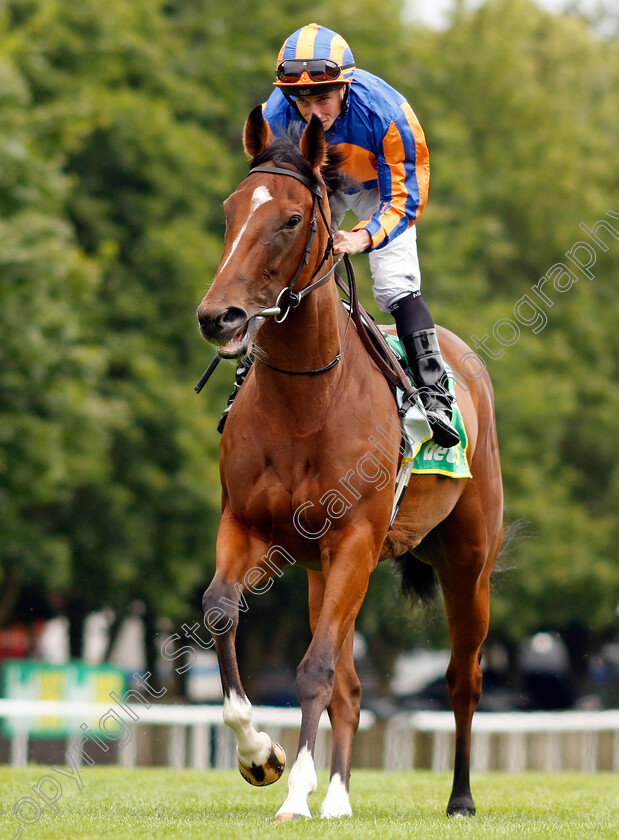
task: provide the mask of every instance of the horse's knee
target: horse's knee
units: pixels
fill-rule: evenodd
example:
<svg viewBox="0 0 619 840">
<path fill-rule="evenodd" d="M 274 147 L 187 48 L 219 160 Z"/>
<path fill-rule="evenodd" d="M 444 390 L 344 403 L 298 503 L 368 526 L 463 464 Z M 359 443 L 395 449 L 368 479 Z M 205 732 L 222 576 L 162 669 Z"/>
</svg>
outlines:
<svg viewBox="0 0 619 840">
<path fill-rule="evenodd" d="M 355 675 L 346 686 L 345 690 L 340 693 L 341 698 L 351 709 L 356 710 L 358 716 L 361 704 L 361 699 L 362 693 L 360 680 L 358 678 L 355 673 Z"/>
<path fill-rule="evenodd" d="M 213 580 L 202 596 L 202 603 L 205 624 L 213 635 L 221 635 L 234 627 L 238 620 L 238 594 L 232 585 L 221 581 Z"/>
<path fill-rule="evenodd" d="M 205 614 L 210 610 L 216 607 L 221 596 L 221 587 L 219 583 L 215 581 L 212 581 L 208 588 L 204 591 L 202 598 L 202 607 Z"/>
<path fill-rule="evenodd" d="M 328 663 L 318 659 L 311 658 L 301 662 L 297 669 L 296 684 L 298 698 L 301 703 L 317 699 L 321 700 L 326 704 L 332 695 L 335 678 L 335 668 L 332 663 Z"/>
</svg>

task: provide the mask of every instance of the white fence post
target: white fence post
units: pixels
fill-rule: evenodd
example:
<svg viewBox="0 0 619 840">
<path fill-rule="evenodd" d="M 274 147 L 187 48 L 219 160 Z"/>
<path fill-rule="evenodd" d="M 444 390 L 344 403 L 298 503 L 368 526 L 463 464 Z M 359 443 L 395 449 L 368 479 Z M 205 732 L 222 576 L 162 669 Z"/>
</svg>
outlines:
<svg viewBox="0 0 619 840">
<path fill-rule="evenodd" d="M 120 765 L 126 768 L 133 768 L 137 765 L 138 746 L 137 742 L 138 736 L 137 726 L 131 726 L 132 736 L 131 740 L 121 748 L 119 748 L 119 761 Z"/>
<path fill-rule="evenodd" d="M 206 724 L 195 724 L 189 729 L 190 747 L 190 765 L 192 769 L 201 770 L 207 769 L 210 765 L 210 736 L 211 728 Z"/>
<path fill-rule="evenodd" d="M 580 768 L 583 773 L 593 773 L 597 770 L 598 760 L 599 732 L 593 732 L 583 731 L 580 736 Z"/>
<path fill-rule="evenodd" d="M 441 773 L 448 771 L 451 765 L 451 753 L 450 748 L 452 740 L 451 734 L 442 730 L 438 730 L 434 732 L 432 761 L 432 769 L 434 772 Z"/>
<path fill-rule="evenodd" d="M 177 769 L 181 769 L 186 766 L 186 726 L 181 724 L 175 724 L 170 727 L 168 735 L 168 766 Z"/>
<path fill-rule="evenodd" d="M 526 768 L 527 761 L 526 748 L 526 735 L 522 732 L 507 732 L 507 768 L 508 772 L 515 773 L 523 772 Z"/>
<path fill-rule="evenodd" d="M 10 758 L 11 765 L 17 767 L 26 766 L 28 757 L 28 732 L 18 732 L 11 737 Z"/>
<path fill-rule="evenodd" d="M 386 770 L 410 771 L 414 769 L 415 765 L 416 732 L 414 726 L 408 723 L 409 715 L 395 715 L 386 722 L 383 744 L 383 765 Z"/>
<path fill-rule="evenodd" d="M 560 771 L 563 765 L 562 746 L 562 742 L 561 735 L 556 732 L 547 732 L 545 736 L 544 765 L 545 772 L 556 772 Z"/>
<path fill-rule="evenodd" d="M 490 767 L 490 733 L 484 732 L 478 732 L 473 734 L 472 738 L 471 753 L 471 768 L 473 772 L 478 772 L 482 773 L 488 771 Z"/>
</svg>

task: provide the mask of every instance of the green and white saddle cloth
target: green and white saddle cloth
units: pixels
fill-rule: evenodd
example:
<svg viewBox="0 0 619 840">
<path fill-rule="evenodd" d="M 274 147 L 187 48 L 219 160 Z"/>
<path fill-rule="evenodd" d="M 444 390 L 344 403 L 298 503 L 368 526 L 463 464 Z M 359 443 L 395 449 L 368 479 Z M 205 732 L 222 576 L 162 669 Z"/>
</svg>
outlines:
<svg viewBox="0 0 619 840">
<path fill-rule="evenodd" d="M 454 447 L 448 448 L 440 447 L 435 443 L 422 407 L 416 404 L 409 409 L 402 421 L 402 431 L 406 449 L 402 462 L 402 466 L 410 464 L 410 473 L 420 473 L 439 474 L 455 478 L 472 478 L 467 458 L 468 440 L 461 412 L 456 400 L 452 372 L 450 367 L 446 365 L 449 392 L 454 398 L 454 405 L 452 415 L 452 423 L 460 435 L 460 443 Z M 385 338 L 398 358 L 407 361 L 400 340 L 395 336 L 385 333 Z M 398 405 L 401 405 L 402 394 L 398 390 L 397 397 Z"/>
</svg>

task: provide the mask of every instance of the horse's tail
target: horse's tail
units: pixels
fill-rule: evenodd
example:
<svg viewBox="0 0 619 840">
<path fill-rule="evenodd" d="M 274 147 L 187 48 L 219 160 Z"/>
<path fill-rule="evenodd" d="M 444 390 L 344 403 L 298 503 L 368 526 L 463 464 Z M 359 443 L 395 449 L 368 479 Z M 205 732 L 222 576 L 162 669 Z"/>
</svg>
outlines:
<svg viewBox="0 0 619 840">
<path fill-rule="evenodd" d="M 498 556 L 493 568 L 493 576 L 496 585 L 497 580 L 502 574 L 511 572 L 517 565 L 516 560 L 510 559 L 520 541 L 530 538 L 532 535 L 530 531 L 530 523 L 524 518 L 520 518 L 504 524 L 502 542 Z"/>
<path fill-rule="evenodd" d="M 399 557 L 392 560 L 393 567 L 401 579 L 402 594 L 414 603 L 419 603 L 423 606 L 429 606 L 438 600 L 439 588 L 438 582 L 432 566 L 414 557 L 409 551 Z M 493 569 L 493 576 L 508 572 L 513 568 L 508 559 L 519 541 L 528 537 L 526 520 L 519 519 L 504 525 L 502 545 L 496 562 Z"/>
<path fill-rule="evenodd" d="M 430 604 L 436 600 L 438 593 L 438 582 L 433 569 L 430 565 L 414 557 L 409 551 L 392 561 L 395 569 L 401 578 L 401 586 L 404 596 L 415 602 L 419 601 L 423 604 Z"/>
<path fill-rule="evenodd" d="M 497 560 L 502 561 L 512 554 L 518 542 L 523 539 L 527 539 L 530 535 L 529 530 L 530 523 L 523 517 L 504 524 L 502 543 Z"/>
</svg>

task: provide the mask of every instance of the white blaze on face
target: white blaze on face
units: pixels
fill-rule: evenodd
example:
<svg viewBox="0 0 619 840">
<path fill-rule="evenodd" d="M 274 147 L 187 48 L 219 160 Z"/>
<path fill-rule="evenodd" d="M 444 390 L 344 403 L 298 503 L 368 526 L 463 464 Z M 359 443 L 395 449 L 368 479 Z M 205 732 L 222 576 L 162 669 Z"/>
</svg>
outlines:
<svg viewBox="0 0 619 840">
<path fill-rule="evenodd" d="M 273 199 L 267 187 L 263 186 L 259 186 L 255 190 L 252 197 L 250 207 L 249 214 L 243 226 L 237 235 L 234 241 L 228 256 L 225 261 L 220 270 L 223 270 L 232 256 L 236 249 L 248 225 L 251 218 L 258 208 L 267 202 Z"/>
</svg>

